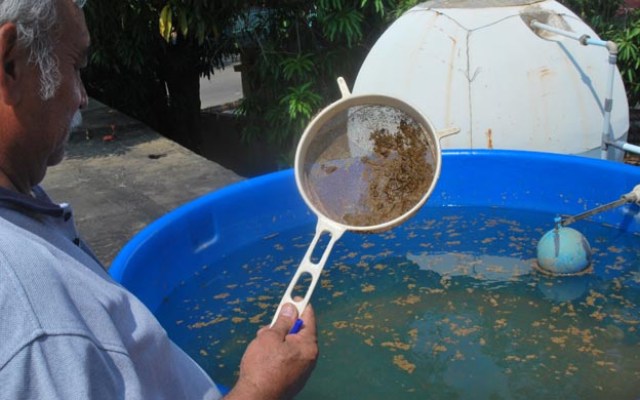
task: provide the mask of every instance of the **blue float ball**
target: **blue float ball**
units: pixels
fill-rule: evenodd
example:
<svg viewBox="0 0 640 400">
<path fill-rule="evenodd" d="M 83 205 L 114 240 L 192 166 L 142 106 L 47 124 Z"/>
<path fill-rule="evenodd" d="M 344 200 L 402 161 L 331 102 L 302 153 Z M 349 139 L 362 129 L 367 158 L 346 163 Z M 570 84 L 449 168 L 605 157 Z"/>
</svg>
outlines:
<svg viewBox="0 0 640 400">
<path fill-rule="evenodd" d="M 544 235 L 538 243 L 537 250 L 537 259 L 539 267 L 544 271 L 556 275 L 569 275 L 581 272 L 588 268 L 591 262 L 591 248 L 586 238 L 578 231 L 574 229 L 566 227 L 558 226 Z"/>
</svg>

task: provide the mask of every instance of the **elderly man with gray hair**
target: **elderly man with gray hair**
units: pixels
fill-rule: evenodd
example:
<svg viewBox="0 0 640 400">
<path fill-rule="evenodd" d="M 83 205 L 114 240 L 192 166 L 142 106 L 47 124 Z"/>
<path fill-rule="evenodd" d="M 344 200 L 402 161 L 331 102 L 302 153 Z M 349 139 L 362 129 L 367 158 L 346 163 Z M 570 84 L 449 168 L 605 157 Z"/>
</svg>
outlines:
<svg viewBox="0 0 640 400">
<path fill-rule="evenodd" d="M 49 167 L 62 161 L 69 131 L 81 121 L 80 110 L 87 106 L 88 98 L 79 73 L 87 62 L 90 39 L 82 10 L 83 0 L 0 0 L 0 399 L 214 399 L 222 396 L 217 387 L 198 365 L 171 341 L 150 311 L 132 294 L 112 280 L 76 231 L 70 207 L 53 203 L 39 185 Z M 289 305 L 283 309 L 274 327 L 261 329 L 249 345 L 241 362 L 238 380 L 225 399 L 272 399 L 291 398 L 302 388 L 314 367 L 318 354 L 315 319 L 310 306 L 301 317 L 305 324 L 298 334 L 288 333 L 298 317 L 295 307 Z"/>
</svg>

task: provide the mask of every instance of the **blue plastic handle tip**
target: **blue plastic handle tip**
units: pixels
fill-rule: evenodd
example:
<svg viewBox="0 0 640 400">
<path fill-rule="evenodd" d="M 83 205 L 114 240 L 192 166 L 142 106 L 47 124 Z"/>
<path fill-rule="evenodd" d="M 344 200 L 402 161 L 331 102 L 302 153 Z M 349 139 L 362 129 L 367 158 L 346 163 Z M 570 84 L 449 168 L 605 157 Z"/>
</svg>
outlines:
<svg viewBox="0 0 640 400">
<path fill-rule="evenodd" d="M 298 318 L 292 327 L 289 332 L 289 334 L 294 334 L 298 333 L 303 326 L 303 320 Z"/>
</svg>

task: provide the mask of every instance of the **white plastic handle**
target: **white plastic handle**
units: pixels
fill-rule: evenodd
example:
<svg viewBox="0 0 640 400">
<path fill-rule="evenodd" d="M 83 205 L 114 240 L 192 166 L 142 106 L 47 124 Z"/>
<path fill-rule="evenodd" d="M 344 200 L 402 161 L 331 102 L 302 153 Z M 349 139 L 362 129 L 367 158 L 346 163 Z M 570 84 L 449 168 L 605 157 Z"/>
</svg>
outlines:
<svg viewBox="0 0 640 400">
<path fill-rule="evenodd" d="M 298 311 L 299 316 L 302 314 L 308 303 L 324 266 L 333 246 L 346 230 L 344 226 L 332 222 L 323 218 L 319 218 L 316 228 L 315 235 L 302 261 L 298 267 L 277 309 L 271 324 L 273 326 L 284 304 L 291 303 L 295 305 Z M 309 273 L 312 279 L 302 300 L 297 301 L 292 298 L 292 293 L 299 280 L 305 273 Z M 330 239 L 318 263 L 312 262 L 311 258 L 319 240 L 323 233 L 330 233 Z"/>
</svg>

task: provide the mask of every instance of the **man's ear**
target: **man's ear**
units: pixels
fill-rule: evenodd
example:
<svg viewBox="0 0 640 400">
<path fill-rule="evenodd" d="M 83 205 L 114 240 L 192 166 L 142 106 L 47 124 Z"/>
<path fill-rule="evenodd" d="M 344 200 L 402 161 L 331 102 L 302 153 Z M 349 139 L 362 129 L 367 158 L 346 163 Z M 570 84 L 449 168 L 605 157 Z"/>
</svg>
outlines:
<svg viewBox="0 0 640 400">
<path fill-rule="evenodd" d="M 6 23 L 0 27 L 0 101 L 13 105 L 20 101 L 21 92 L 19 83 L 23 69 L 26 64 L 24 59 L 26 52 L 19 49 L 17 43 L 17 29 L 14 23 Z"/>
</svg>

